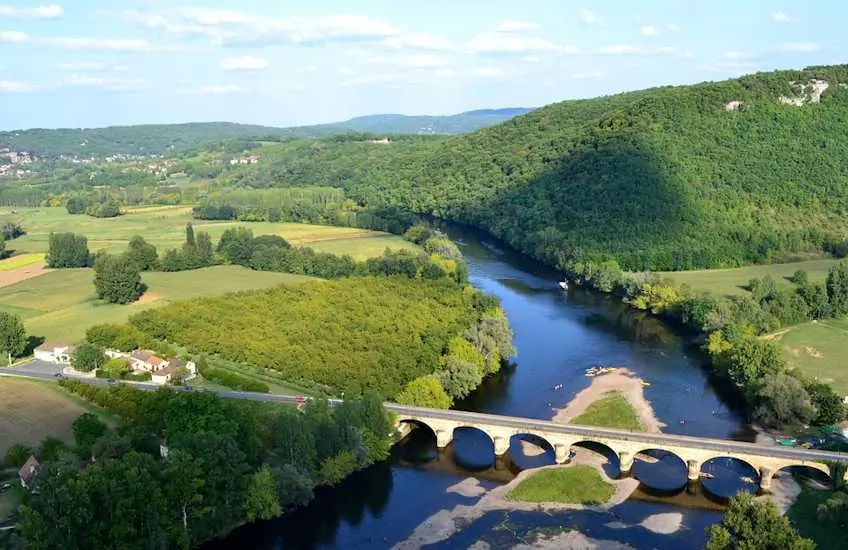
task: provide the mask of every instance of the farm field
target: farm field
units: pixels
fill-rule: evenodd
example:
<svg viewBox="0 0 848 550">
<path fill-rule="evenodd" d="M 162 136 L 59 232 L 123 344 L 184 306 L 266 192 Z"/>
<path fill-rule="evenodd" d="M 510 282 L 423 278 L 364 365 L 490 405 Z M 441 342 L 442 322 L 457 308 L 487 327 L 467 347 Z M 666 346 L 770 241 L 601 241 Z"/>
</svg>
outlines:
<svg viewBox="0 0 848 550">
<path fill-rule="evenodd" d="M 120 323 L 139 311 L 176 300 L 270 287 L 286 283 L 295 283 L 314 279 L 306 276 L 250 270 L 239 266 L 217 266 L 196 270 L 171 273 L 159 272 L 146 272 L 141 275 L 148 289 L 139 301 L 128 305 L 109 304 L 97 299 L 94 293 L 92 268 L 51 270 L 42 275 L 0 289 L 0 310 L 21 315 L 29 334 L 72 343 L 82 339 L 88 326 L 103 323 Z"/>
<path fill-rule="evenodd" d="M 80 415 L 88 411 L 83 406 L 69 395 L 63 393 L 57 384 L 21 380 L 0 375 L 0 452 L 0 456 L 5 455 L 6 450 L 15 443 L 22 443 L 35 448 L 47 436 L 58 437 L 71 445 L 73 442 L 72 422 Z"/>
<path fill-rule="evenodd" d="M 740 268 L 671 272 L 661 272 L 660 275 L 667 276 L 680 284 L 686 284 L 696 290 L 704 290 L 721 295 L 742 295 L 746 293 L 745 287 L 752 278 L 761 278 L 769 274 L 778 281 L 788 282 L 789 278 L 799 269 L 806 270 L 811 281 L 824 281 L 830 268 L 840 260 L 832 259 L 821 259 L 801 262 L 765 265 L 749 266 Z"/>
<path fill-rule="evenodd" d="M 779 331 L 772 336 L 780 345 L 788 362 L 790 367 L 796 368 L 808 375 L 830 384 L 840 395 L 848 395 L 848 372 L 845 367 L 845 351 L 848 347 L 848 320 L 827 319 L 795 326 Z"/>
<path fill-rule="evenodd" d="M 381 254 L 386 247 L 394 249 L 414 249 L 414 245 L 397 236 L 375 231 L 352 228 L 293 223 L 243 222 L 191 220 L 191 206 L 157 206 L 131 209 L 119 217 L 102 219 L 83 215 L 69 215 L 64 208 L 20 208 L 13 213 L 7 209 L 0 210 L 0 222 L 15 221 L 22 225 L 28 234 L 7 243 L 7 248 L 16 250 L 14 254 L 46 252 L 50 232 L 73 232 L 86 235 L 91 251 L 122 252 L 133 235 L 140 235 L 157 247 L 160 255 L 167 249 L 180 247 L 184 239 L 185 224 L 191 221 L 197 230 L 208 232 L 215 242 L 227 228 L 242 226 L 250 228 L 256 236 L 264 234 L 276 234 L 282 236 L 295 245 L 309 246 L 320 252 L 346 253 L 359 260 Z"/>
</svg>

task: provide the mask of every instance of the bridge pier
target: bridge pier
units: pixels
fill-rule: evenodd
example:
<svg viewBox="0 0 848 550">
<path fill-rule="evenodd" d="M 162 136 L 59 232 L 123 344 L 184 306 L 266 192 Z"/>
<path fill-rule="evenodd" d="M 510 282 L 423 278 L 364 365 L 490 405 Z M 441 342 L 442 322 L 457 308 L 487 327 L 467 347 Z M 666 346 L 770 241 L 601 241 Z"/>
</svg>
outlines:
<svg viewBox="0 0 848 550">
<path fill-rule="evenodd" d="M 689 481 L 694 481 L 700 479 L 701 467 L 701 463 L 693 459 L 687 460 L 687 477 Z"/>
<path fill-rule="evenodd" d="M 453 430 L 448 430 L 438 429 L 435 430 L 437 443 L 437 447 L 441 449 L 447 447 L 451 442 L 453 438 Z"/>
<path fill-rule="evenodd" d="M 620 466 L 620 471 L 623 478 L 629 475 L 633 465 L 634 459 L 632 454 L 627 452 L 619 452 Z"/>
<path fill-rule="evenodd" d="M 759 473 L 760 478 L 760 482 L 759 486 L 760 490 L 765 492 L 770 490 L 773 478 L 775 471 L 769 468 L 765 467 L 761 467 Z"/>
<path fill-rule="evenodd" d="M 509 451 L 510 447 L 510 438 L 506 437 L 496 436 L 493 437 L 494 451 L 496 456 L 501 456 L 505 454 Z"/>
<path fill-rule="evenodd" d="M 559 444 L 555 444 L 555 461 L 557 464 L 561 464 L 565 463 L 568 459 L 570 454 L 571 449 L 569 445 Z"/>
</svg>

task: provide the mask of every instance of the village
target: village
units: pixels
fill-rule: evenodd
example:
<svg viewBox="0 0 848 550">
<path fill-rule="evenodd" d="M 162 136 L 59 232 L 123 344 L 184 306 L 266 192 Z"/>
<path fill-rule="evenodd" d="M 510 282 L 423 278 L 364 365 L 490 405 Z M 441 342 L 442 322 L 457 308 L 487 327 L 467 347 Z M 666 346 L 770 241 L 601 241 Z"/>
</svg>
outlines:
<svg viewBox="0 0 848 550">
<path fill-rule="evenodd" d="M 123 372 L 131 376 L 127 379 L 138 381 L 149 381 L 156 385 L 181 384 L 196 377 L 197 369 L 193 361 L 176 358 L 164 358 L 157 355 L 152 350 L 136 350 L 129 352 L 112 349 L 105 349 L 105 356 L 111 360 L 122 360 L 126 363 Z M 86 372 L 75 369 L 71 364 L 75 351 L 75 347 L 62 342 L 45 342 L 34 349 L 34 358 L 39 361 L 60 365 L 68 365 L 62 369 L 61 375 L 88 378 L 98 376 L 109 378 L 111 373 L 98 373 L 99 368 Z"/>
</svg>

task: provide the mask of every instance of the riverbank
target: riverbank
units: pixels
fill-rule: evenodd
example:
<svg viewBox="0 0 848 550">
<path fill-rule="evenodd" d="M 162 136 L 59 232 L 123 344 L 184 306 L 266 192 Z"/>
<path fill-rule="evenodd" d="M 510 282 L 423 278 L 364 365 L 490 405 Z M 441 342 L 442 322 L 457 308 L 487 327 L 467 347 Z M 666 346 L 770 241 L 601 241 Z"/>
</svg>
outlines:
<svg viewBox="0 0 848 550">
<path fill-rule="evenodd" d="M 609 478 L 603 470 L 607 458 L 585 449 L 576 449 L 576 454 L 568 465 L 556 465 L 522 471 L 511 482 L 487 491 L 475 505 L 459 505 L 450 510 L 444 509 L 432 515 L 417 527 L 407 539 L 394 546 L 394 550 L 410 550 L 449 539 L 461 530 L 491 511 L 535 511 L 558 512 L 573 510 L 588 510 L 605 511 L 627 500 L 640 483 L 632 477 L 618 480 Z M 613 486 L 615 491 L 610 499 L 605 503 L 596 505 L 586 505 L 566 503 L 543 503 L 521 502 L 508 500 L 509 493 L 529 477 L 541 471 L 556 468 L 569 468 L 577 465 L 583 465 L 593 467 L 605 482 Z M 458 485 L 463 485 L 461 490 L 454 486 L 448 491 L 466 494 L 478 493 L 473 487 L 480 487 L 477 480 L 468 479 Z M 540 548 L 554 548 L 563 546 L 540 546 Z"/>
<path fill-rule="evenodd" d="M 611 372 L 593 377 L 591 383 L 588 387 L 576 394 L 566 407 L 557 411 L 552 420 L 559 423 L 569 423 L 584 414 L 591 405 L 612 392 L 620 393 L 635 412 L 642 431 L 650 433 L 661 433 L 661 428 L 667 425 L 657 419 L 650 403 L 644 396 L 644 381 L 634 376 L 633 372 L 625 368 L 618 368 Z"/>
</svg>

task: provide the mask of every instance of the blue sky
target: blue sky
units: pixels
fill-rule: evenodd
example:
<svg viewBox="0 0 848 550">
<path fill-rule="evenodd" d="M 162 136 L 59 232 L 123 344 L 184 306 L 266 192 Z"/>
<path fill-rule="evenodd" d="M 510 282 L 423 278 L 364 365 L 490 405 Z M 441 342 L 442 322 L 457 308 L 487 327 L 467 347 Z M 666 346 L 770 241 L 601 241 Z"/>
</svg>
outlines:
<svg viewBox="0 0 848 550">
<path fill-rule="evenodd" d="M 476 108 L 532 106 L 659 85 L 718 80 L 756 71 L 846 62 L 848 3 L 837 0 L 811 2 L 624 0 L 574 2 L 567 0 L 207 0 L 200 3 L 152 0 L 68 0 L 56 3 L 0 0 L 0 129 L 39 127 L 87 127 L 122 124 L 225 120 L 283 126 L 333 121 L 373 113 L 448 114 Z"/>
</svg>

